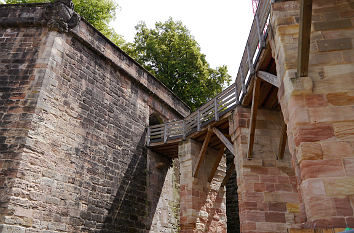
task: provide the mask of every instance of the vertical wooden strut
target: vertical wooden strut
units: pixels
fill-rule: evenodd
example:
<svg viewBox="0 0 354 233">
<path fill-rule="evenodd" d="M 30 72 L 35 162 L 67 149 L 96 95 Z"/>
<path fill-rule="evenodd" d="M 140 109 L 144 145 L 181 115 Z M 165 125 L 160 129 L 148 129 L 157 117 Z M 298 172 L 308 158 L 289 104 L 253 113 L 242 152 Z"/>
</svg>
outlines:
<svg viewBox="0 0 354 233">
<path fill-rule="evenodd" d="M 193 177 L 197 177 L 198 175 L 199 170 L 206 153 L 206 151 L 208 147 L 209 142 L 212 135 L 212 132 L 210 128 L 208 128 L 208 130 L 202 146 L 202 147 L 198 156 L 197 163 L 193 172 Z"/>
<path fill-rule="evenodd" d="M 286 145 L 287 139 L 287 126 L 284 121 L 282 121 L 281 132 L 281 134 L 279 146 L 277 157 L 277 159 L 283 159 Z"/>
<path fill-rule="evenodd" d="M 304 77 L 308 76 L 308 67 L 309 61 L 310 43 L 311 27 L 312 15 L 312 0 L 301 0 L 300 11 L 300 25 L 299 29 L 298 52 L 298 62 L 297 73 L 298 77 Z"/>
<path fill-rule="evenodd" d="M 253 149 L 254 139 L 256 123 L 257 113 L 259 101 L 260 93 L 260 89 L 261 79 L 259 79 L 256 75 L 255 77 L 253 89 L 253 98 L 251 112 L 251 116 L 249 129 L 248 142 L 248 150 L 247 157 L 248 159 L 252 159 L 252 155 Z"/>
<path fill-rule="evenodd" d="M 223 155 L 224 155 L 225 146 L 222 145 L 218 152 L 218 154 L 217 154 L 215 162 L 211 170 L 211 172 L 209 176 L 208 181 L 210 183 L 214 177 L 215 174 L 221 160 Z"/>
</svg>

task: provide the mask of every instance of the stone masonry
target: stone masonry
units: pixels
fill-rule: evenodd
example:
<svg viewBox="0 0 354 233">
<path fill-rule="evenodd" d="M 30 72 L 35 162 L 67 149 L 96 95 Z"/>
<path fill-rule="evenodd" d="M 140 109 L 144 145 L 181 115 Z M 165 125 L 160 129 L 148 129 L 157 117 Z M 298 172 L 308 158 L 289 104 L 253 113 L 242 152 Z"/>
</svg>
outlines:
<svg viewBox="0 0 354 233">
<path fill-rule="evenodd" d="M 296 78 L 297 54 L 297 46 L 299 26 L 299 1 L 285 1 L 272 4 L 272 15 L 271 19 L 272 31 L 272 52 L 277 64 L 277 75 L 282 81 L 278 94 L 278 97 L 287 127 L 289 147 L 292 158 L 292 162 L 296 170 L 298 190 L 305 208 L 306 218 L 304 218 L 302 227 L 307 228 L 348 227 L 354 227 L 354 93 L 354 52 L 353 48 L 354 34 L 354 2 L 349 0 L 314 0 L 312 22 L 309 72 L 308 77 Z"/>
<path fill-rule="evenodd" d="M 276 159 L 280 139 L 281 115 L 279 111 L 259 110 L 256 125 L 254 149 L 252 160 L 248 160 L 246 156 L 248 148 L 247 140 L 249 129 L 250 109 L 238 107 L 234 113 L 230 125 L 230 132 L 236 151 L 235 161 L 237 177 L 239 208 L 239 213 L 242 233 L 259 232 L 286 232 L 287 228 L 291 228 L 304 221 L 304 211 L 300 196 L 297 191 L 295 170 L 292 168 L 290 152 L 286 151 L 283 160 Z"/>
<path fill-rule="evenodd" d="M 164 120 L 171 120 L 183 117 L 189 113 L 189 109 L 160 82 L 83 20 L 66 32 L 54 27 L 59 24 L 65 29 L 65 22 L 52 22 L 47 26 L 49 4 L 30 4 L 28 5 L 0 5 L 0 94 L 1 98 L 0 119 L 0 232 L 151 232 L 176 232 L 178 228 L 178 181 L 179 177 L 178 162 L 154 153 L 145 148 L 145 127 L 149 124 L 149 114 L 157 114 Z"/>
<path fill-rule="evenodd" d="M 180 181 L 180 189 L 181 193 L 180 198 L 180 221 L 181 233 L 210 232 L 227 233 L 226 217 L 225 188 L 220 185 L 225 175 L 226 161 L 225 157 L 221 160 L 213 180 L 209 184 L 208 179 L 209 175 L 217 155 L 217 152 L 209 147 L 197 176 L 193 178 L 193 171 L 195 166 L 196 166 L 198 155 L 202 146 L 201 144 L 191 139 L 179 144 L 179 157 L 181 178 Z"/>
</svg>

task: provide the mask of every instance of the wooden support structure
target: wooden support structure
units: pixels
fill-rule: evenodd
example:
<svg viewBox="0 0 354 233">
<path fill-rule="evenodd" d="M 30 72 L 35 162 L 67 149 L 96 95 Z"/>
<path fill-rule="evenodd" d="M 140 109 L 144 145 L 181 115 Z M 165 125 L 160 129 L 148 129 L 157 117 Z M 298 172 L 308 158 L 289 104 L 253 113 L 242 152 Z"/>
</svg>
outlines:
<svg viewBox="0 0 354 233">
<path fill-rule="evenodd" d="M 260 93 L 260 89 L 261 79 L 256 76 L 255 77 L 253 89 L 253 98 L 251 112 L 251 116 L 249 129 L 248 142 L 248 149 L 247 158 L 250 159 L 252 158 L 252 154 L 253 150 L 254 139 L 256 124 L 257 113 L 259 102 Z"/>
<path fill-rule="evenodd" d="M 197 163 L 193 172 L 193 177 L 197 177 L 198 175 L 199 170 L 201 166 L 203 160 L 205 156 L 207 148 L 211 138 L 212 134 L 212 131 L 209 127 L 208 130 L 202 146 L 202 147 L 198 156 Z"/>
<path fill-rule="evenodd" d="M 228 170 L 227 168 L 226 174 L 221 184 L 221 186 L 225 186 L 227 183 L 227 182 L 231 176 L 235 169 L 235 165 L 234 164 L 230 167 L 229 168 Z"/>
<path fill-rule="evenodd" d="M 217 155 L 216 158 L 216 159 L 213 166 L 211 170 L 211 172 L 208 178 L 208 182 L 210 183 L 214 177 L 215 174 L 221 160 L 224 154 L 225 146 L 222 146 L 219 150 Z"/>
<path fill-rule="evenodd" d="M 213 128 L 213 131 L 215 134 L 226 147 L 227 148 L 228 148 L 231 153 L 235 156 L 236 156 L 236 154 L 233 147 L 233 144 L 226 138 L 224 134 L 220 132 L 217 128 Z"/>
<path fill-rule="evenodd" d="M 258 71 L 257 73 L 257 77 L 260 78 L 265 81 L 279 88 L 280 84 L 280 80 L 277 76 L 264 71 Z"/>
<path fill-rule="evenodd" d="M 312 0 L 301 0 L 300 11 L 300 21 L 298 47 L 298 62 L 297 73 L 298 77 L 304 77 L 308 76 L 309 55 L 310 49 L 311 24 L 312 18 Z"/>
<path fill-rule="evenodd" d="M 283 159 L 286 145 L 287 139 L 287 126 L 283 120 L 281 130 L 281 134 L 279 146 L 277 157 L 277 159 Z"/>
</svg>

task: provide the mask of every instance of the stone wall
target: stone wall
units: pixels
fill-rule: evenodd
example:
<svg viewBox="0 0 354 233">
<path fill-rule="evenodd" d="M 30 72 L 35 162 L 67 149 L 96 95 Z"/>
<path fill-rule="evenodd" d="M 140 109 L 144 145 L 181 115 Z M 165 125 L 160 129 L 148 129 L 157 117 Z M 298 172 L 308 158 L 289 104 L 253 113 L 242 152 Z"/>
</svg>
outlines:
<svg viewBox="0 0 354 233">
<path fill-rule="evenodd" d="M 181 233 L 210 232 L 226 233 L 227 229 L 226 220 L 225 189 L 220 185 L 225 175 L 226 165 L 226 159 L 222 158 L 212 181 L 209 184 L 208 178 L 217 156 L 217 151 L 210 148 L 208 148 L 200 169 L 196 177 L 193 177 L 193 173 L 194 169 L 197 164 L 198 156 L 202 145 L 194 140 L 190 139 L 180 143 L 178 151 L 179 157 L 181 178 L 180 181 L 180 221 Z"/>
<path fill-rule="evenodd" d="M 250 109 L 237 107 L 230 121 L 230 133 L 236 153 L 235 162 L 237 177 L 238 193 L 239 211 L 242 233 L 261 232 L 287 232 L 288 228 L 296 227 L 297 224 L 302 222 L 304 218 L 304 212 L 301 202 L 301 198 L 297 191 L 295 171 L 291 164 L 291 158 L 287 149 L 283 159 L 279 160 L 276 159 L 281 132 L 281 113 L 276 111 L 262 110 L 258 109 L 252 160 L 246 159 L 248 148 L 248 137 L 250 117 Z"/>
<path fill-rule="evenodd" d="M 308 77 L 296 78 L 298 32 L 299 28 L 299 1 L 278 2 L 273 4 L 271 21 L 272 29 L 272 44 L 273 56 L 276 60 L 278 76 L 282 81 L 278 96 L 288 129 L 288 142 L 294 165 L 298 171 L 298 183 L 306 211 L 306 218 L 302 227 L 354 227 L 354 136 L 354 64 L 353 56 L 354 20 L 354 5 L 352 1 L 342 0 L 335 1 L 321 0 L 313 0 L 313 7 L 309 71 Z"/>
<path fill-rule="evenodd" d="M 173 166 L 172 161 L 145 149 L 145 128 L 148 124 L 149 114 L 156 113 L 164 120 L 177 119 L 188 114 L 189 109 L 158 81 L 88 24 L 83 21 L 67 34 L 49 30 L 42 17 L 47 5 L 38 3 L 37 5 L 0 5 L 0 12 L 1 94 L 1 122 L 0 189 L 0 232 L 176 232 L 178 221 L 176 213 L 178 208 L 176 192 L 178 179 L 178 166 Z"/>
</svg>

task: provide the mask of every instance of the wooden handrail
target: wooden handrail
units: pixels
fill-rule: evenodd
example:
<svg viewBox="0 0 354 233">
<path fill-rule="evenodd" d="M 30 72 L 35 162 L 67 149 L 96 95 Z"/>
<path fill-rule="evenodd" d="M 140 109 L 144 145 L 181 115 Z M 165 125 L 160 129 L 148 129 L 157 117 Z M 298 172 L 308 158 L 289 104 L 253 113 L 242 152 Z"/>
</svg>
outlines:
<svg viewBox="0 0 354 233">
<path fill-rule="evenodd" d="M 264 48 L 264 44 L 267 34 L 267 20 L 269 20 L 270 8 L 270 0 L 260 0 L 253 21 L 243 54 L 236 78 L 235 82 L 215 97 L 203 105 L 196 111 L 192 113 L 183 120 L 174 121 L 166 123 L 147 127 L 147 136 L 146 143 L 148 146 L 153 142 L 162 141 L 166 143 L 169 140 L 180 138 L 185 139 L 189 135 L 194 132 L 201 130 L 201 127 L 211 121 L 218 121 L 222 114 L 233 109 L 241 103 L 246 93 L 249 84 L 255 72 L 254 68 L 256 67 L 257 59 Z M 258 48 L 258 55 L 256 53 Z"/>
</svg>

